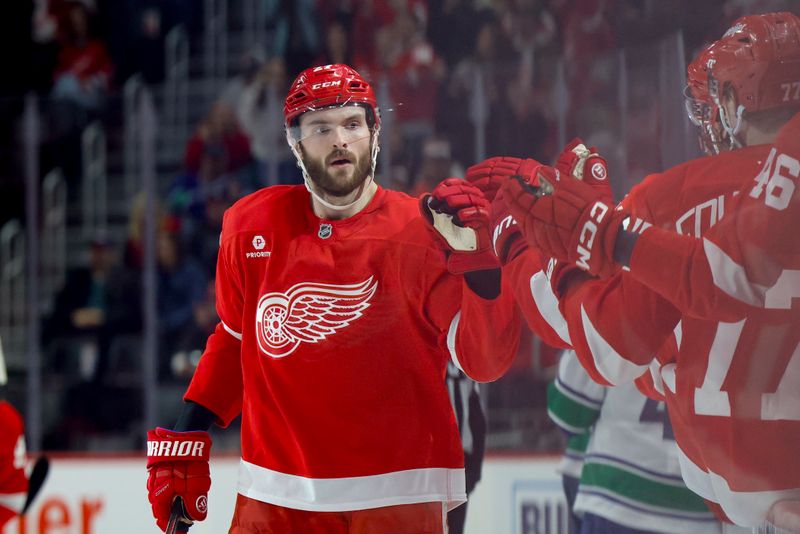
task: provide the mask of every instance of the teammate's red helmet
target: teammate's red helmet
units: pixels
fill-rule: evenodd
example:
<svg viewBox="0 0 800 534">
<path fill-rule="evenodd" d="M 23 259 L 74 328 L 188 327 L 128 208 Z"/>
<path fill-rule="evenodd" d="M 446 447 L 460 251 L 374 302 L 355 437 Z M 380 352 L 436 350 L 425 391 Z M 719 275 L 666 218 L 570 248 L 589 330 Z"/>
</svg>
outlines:
<svg viewBox="0 0 800 534">
<path fill-rule="evenodd" d="M 698 55 L 687 67 L 687 84 L 685 96 L 701 102 L 706 102 L 711 103 L 712 101 L 708 91 L 708 69 L 707 64 L 712 55 L 713 45 L 703 49 Z"/>
<path fill-rule="evenodd" d="M 299 74 L 292 84 L 284 104 L 284 116 L 287 127 L 292 126 L 293 121 L 305 112 L 338 105 L 357 104 L 364 105 L 368 111 L 368 119 L 378 125 L 380 121 L 375 94 L 369 83 L 357 72 L 352 68 L 343 64 L 332 64 L 307 69 Z"/>
<path fill-rule="evenodd" d="M 721 96 L 728 86 L 735 90 L 738 103 L 749 113 L 789 105 L 800 105 L 800 18 L 790 12 L 746 16 L 737 19 L 734 24 L 716 44 L 714 56 L 709 63 L 709 89 L 712 95 Z"/>
<path fill-rule="evenodd" d="M 692 62 L 687 66 L 687 83 L 684 93 L 686 109 L 691 122 L 698 127 L 700 145 L 702 150 L 708 154 L 716 153 L 726 148 L 730 148 L 730 142 L 725 143 L 726 135 L 719 118 L 719 113 L 709 92 L 708 81 L 709 83 L 708 67 L 709 61 L 714 59 L 717 43 L 713 43 L 702 50 Z"/>
</svg>

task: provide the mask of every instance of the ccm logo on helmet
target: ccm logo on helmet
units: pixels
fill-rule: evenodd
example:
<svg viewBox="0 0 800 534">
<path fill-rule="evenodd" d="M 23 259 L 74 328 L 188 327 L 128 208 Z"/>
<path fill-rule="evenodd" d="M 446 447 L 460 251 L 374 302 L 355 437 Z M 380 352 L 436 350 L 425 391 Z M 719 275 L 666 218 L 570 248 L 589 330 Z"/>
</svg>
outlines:
<svg viewBox="0 0 800 534">
<path fill-rule="evenodd" d="M 590 219 L 586 221 L 580 232 L 578 244 L 576 249 L 578 254 L 576 265 L 581 268 L 588 271 L 589 267 L 588 263 L 591 257 L 591 251 L 599 223 L 601 223 L 609 208 L 602 202 L 598 201 L 592 207 L 590 211 Z"/>
<path fill-rule="evenodd" d="M 201 441 L 147 441 L 148 456 L 185 457 L 203 457 L 203 450 L 205 444 Z"/>
<path fill-rule="evenodd" d="M 342 81 L 340 80 L 336 80 L 334 81 L 330 81 L 314 84 L 312 86 L 312 90 L 316 90 L 322 88 L 334 87 L 341 86 Z"/>
</svg>

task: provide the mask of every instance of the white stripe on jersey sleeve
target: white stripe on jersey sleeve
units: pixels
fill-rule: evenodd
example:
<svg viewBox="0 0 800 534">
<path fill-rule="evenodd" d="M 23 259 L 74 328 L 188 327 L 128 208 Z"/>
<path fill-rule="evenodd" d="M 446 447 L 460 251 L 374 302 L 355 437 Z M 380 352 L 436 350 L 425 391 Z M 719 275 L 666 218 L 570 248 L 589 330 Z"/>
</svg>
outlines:
<svg viewBox="0 0 800 534">
<path fill-rule="evenodd" d="M 453 363 L 460 371 L 464 372 L 464 371 L 459 361 L 456 349 L 456 337 L 461 315 L 460 309 L 455 315 L 450 325 L 447 336 L 447 347 Z"/>
<path fill-rule="evenodd" d="M 558 300 L 551 288 L 550 282 L 543 271 L 539 271 L 531 277 L 530 284 L 531 295 L 541 315 L 550 326 L 565 343 L 572 345 L 566 320 L 560 312 Z"/>
<path fill-rule="evenodd" d="M 744 267 L 735 262 L 732 258 L 713 242 L 703 237 L 703 246 L 710 268 L 714 283 L 719 289 L 736 299 L 754 306 L 762 305 L 766 287 L 750 282 L 747 277 Z"/>
<path fill-rule="evenodd" d="M 220 321 L 224 329 L 235 338 L 240 341 L 242 340 L 242 334 L 235 331 L 222 321 Z"/>
<path fill-rule="evenodd" d="M 622 357 L 602 336 L 595 327 L 586 313 L 585 308 L 581 304 L 581 316 L 584 335 L 593 359 L 595 367 L 605 380 L 614 385 L 631 382 L 640 376 L 648 370 L 648 365 L 638 365 Z"/>
</svg>

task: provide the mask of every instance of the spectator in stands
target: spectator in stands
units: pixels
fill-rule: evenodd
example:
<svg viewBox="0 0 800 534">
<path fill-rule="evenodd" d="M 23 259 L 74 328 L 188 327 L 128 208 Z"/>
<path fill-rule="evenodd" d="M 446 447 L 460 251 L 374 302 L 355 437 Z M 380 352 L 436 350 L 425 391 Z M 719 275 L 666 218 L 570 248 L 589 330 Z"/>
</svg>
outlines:
<svg viewBox="0 0 800 534">
<path fill-rule="evenodd" d="M 425 192 L 430 191 L 444 178 L 450 176 L 463 176 L 463 169 L 452 160 L 450 141 L 437 135 L 426 140 L 423 145 L 420 169 L 414 181 L 409 187 L 411 195 L 417 197 Z"/>
<path fill-rule="evenodd" d="M 302 176 L 293 156 L 285 140 L 285 131 L 279 126 L 282 115 L 282 96 L 288 89 L 288 81 L 285 62 L 281 57 L 274 57 L 260 67 L 251 83 L 244 87 L 237 106 L 238 118 L 244 130 L 251 140 L 251 149 L 258 166 L 258 186 L 281 184 L 298 184 L 302 182 Z"/>
<path fill-rule="evenodd" d="M 61 46 L 54 75 L 53 98 L 69 102 L 86 112 L 99 110 L 104 102 L 113 68 L 105 44 L 90 34 L 89 11 L 85 4 L 75 1 L 69 3 L 64 16 L 58 25 L 61 32 Z"/>
<path fill-rule="evenodd" d="M 534 84 L 534 57 L 532 53 L 523 53 L 517 62 L 509 65 L 514 69 L 509 73 L 505 87 L 505 106 L 498 106 L 492 124 L 493 132 L 487 139 L 487 153 L 500 153 L 517 157 L 532 157 L 544 160 L 554 149 L 548 146 L 549 134 L 552 130 L 545 113 L 550 105 L 550 87 Z M 526 131 L 525 135 L 519 134 Z"/>
<path fill-rule="evenodd" d="M 267 15 L 268 45 L 267 51 L 269 57 L 285 57 L 289 73 L 292 77 L 305 68 L 309 66 L 318 53 L 320 46 L 318 24 L 316 16 L 316 2 L 312 0 L 264 0 Z"/>
<path fill-rule="evenodd" d="M 144 234 L 145 200 L 144 194 L 140 193 L 133 199 L 128 217 L 127 232 L 123 255 L 123 263 L 128 267 L 137 271 L 141 269 L 143 265 L 143 242 Z"/>
<path fill-rule="evenodd" d="M 395 124 L 409 152 L 409 172 L 412 177 L 417 172 L 421 158 L 422 145 L 425 139 L 433 134 L 437 94 L 446 72 L 446 67 L 443 61 L 436 55 L 433 47 L 425 36 L 426 11 L 412 7 L 398 11 L 393 24 L 386 28 L 382 36 L 382 62 L 389 70 L 389 88 L 392 101 L 396 103 Z"/>
<path fill-rule="evenodd" d="M 171 378 L 171 358 L 174 353 L 181 335 L 193 320 L 195 307 L 205 298 L 207 280 L 202 268 L 196 260 L 186 254 L 179 239 L 179 221 L 173 217 L 166 217 L 157 238 L 158 276 L 158 292 L 157 299 L 159 331 L 159 375 L 162 380 Z"/>
<path fill-rule="evenodd" d="M 603 84 L 594 78 L 593 74 L 597 71 L 597 58 L 608 53 L 615 48 L 617 41 L 607 0 L 579 0 L 569 12 L 564 29 L 564 54 L 568 82 L 570 86 L 573 109 L 579 109 L 591 99 L 592 95 L 603 89 Z"/>
<path fill-rule="evenodd" d="M 220 94 L 219 101 L 235 110 L 240 124 L 244 124 L 239 106 L 242 97 L 246 89 L 256 82 L 257 76 L 265 61 L 264 52 L 258 47 L 254 47 L 243 54 L 240 59 L 237 73 L 231 78 L 227 82 Z"/>
<path fill-rule="evenodd" d="M 215 306 L 215 285 L 213 280 L 207 283 L 204 299 L 197 302 L 193 307 L 193 319 L 180 334 L 173 354 L 170 361 L 171 370 L 174 377 L 188 381 L 192 376 L 204 349 L 209 335 L 213 332 L 219 320 Z"/>
<path fill-rule="evenodd" d="M 53 312 L 43 325 L 43 339 L 53 355 L 56 369 L 63 369 L 67 358 L 75 355 L 81 359 L 80 368 L 84 376 L 98 382 L 106 378 L 112 343 L 121 334 L 140 332 L 141 324 L 139 281 L 138 273 L 119 265 L 116 252 L 104 236 L 99 235 L 91 242 L 88 266 L 75 269 L 68 273 L 64 286 L 56 296 Z"/>
<path fill-rule="evenodd" d="M 149 84 L 157 84 L 163 82 L 165 74 L 165 36 L 162 23 L 162 13 L 158 8 L 151 6 L 141 11 L 139 27 L 133 47 L 134 52 L 131 56 L 133 73 L 140 72 L 145 82 Z"/>
<path fill-rule="evenodd" d="M 327 22 L 325 26 L 324 39 L 321 55 L 313 62 L 318 65 L 332 64 L 347 64 L 356 67 L 353 60 L 353 51 L 349 40 L 350 28 L 349 20 L 344 15 L 338 15 Z"/>
<path fill-rule="evenodd" d="M 200 172 L 204 154 L 215 153 L 220 159 L 219 163 L 225 172 L 237 171 L 252 161 L 249 139 L 242 131 L 238 123 L 234 110 L 228 105 L 222 102 L 217 102 L 199 125 L 187 145 L 184 158 L 185 169 L 194 173 Z"/>
<path fill-rule="evenodd" d="M 500 20 L 505 32 L 518 54 L 524 55 L 540 54 L 544 52 L 555 52 L 560 44 L 558 28 L 556 18 L 544 1 L 538 0 L 517 0 L 512 6 L 501 12 Z"/>
<path fill-rule="evenodd" d="M 262 186 L 256 179 L 257 172 L 250 151 L 250 140 L 240 129 L 233 112 L 227 104 L 216 102 L 208 118 L 203 122 L 187 146 L 185 170 L 177 176 L 168 189 L 167 200 L 167 208 L 168 212 L 179 217 L 193 219 L 192 225 L 205 218 L 206 202 L 209 196 L 218 195 L 221 189 L 230 199 L 236 199 Z"/>
<path fill-rule="evenodd" d="M 181 219 L 181 240 L 187 243 L 192 257 L 198 260 L 207 276 L 213 279 L 215 273 L 217 257 L 219 246 L 219 236 L 222 229 L 222 221 L 224 213 L 240 195 L 235 195 L 223 180 L 211 184 L 203 190 L 203 217 L 194 217 L 187 213 Z"/>
<path fill-rule="evenodd" d="M 449 69 L 454 69 L 459 62 L 470 54 L 474 47 L 474 37 L 480 24 L 479 14 L 471 0 L 433 0 L 429 2 L 430 8 L 430 17 L 427 35 L 438 56 L 442 58 Z M 451 28 L 457 28 L 459 31 L 446 31 Z"/>
<path fill-rule="evenodd" d="M 454 158 L 463 165 L 468 165 L 476 160 L 474 137 L 477 121 L 482 117 L 487 121 L 493 121 L 502 115 L 502 108 L 507 106 L 504 91 L 507 74 L 515 57 L 498 21 L 490 10 L 483 10 L 480 17 L 481 24 L 477 32 L 476 44 L 474 50 L 458 64 L 450 76 L 445 89 L 440 96 L 437 118 L 437 129 L 450 139 L 454 150 Z M 487 123 L 490 132 L 498 126 L 495 122 Z M 463 110 L 459 113 L 452 113 L 453 109 Z M 479 108 L 478 104 L 486 107 Z"/>
</svg>

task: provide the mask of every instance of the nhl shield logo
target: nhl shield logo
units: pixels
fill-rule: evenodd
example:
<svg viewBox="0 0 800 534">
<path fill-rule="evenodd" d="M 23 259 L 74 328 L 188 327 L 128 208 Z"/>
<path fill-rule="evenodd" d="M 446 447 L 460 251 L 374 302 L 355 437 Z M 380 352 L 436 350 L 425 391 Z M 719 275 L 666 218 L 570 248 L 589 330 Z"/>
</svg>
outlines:
<svg viewBox="0 0 800 534">
<path fill-rule="evenodd" d="M 328 239 L 332 234 L 332 225 L 325 223 L 320 225 L 318 232 L 318 236 L 322 239 Z"/>
<path fill-rule="evenodd" d="M 285 293 L 269 293 L 262 296 L 259 301 L 256 313 L 256 336 L 259 348 L 265 354 L 273 358 L 283 358 L 294 352 L 301 343 L 319 343 L 344 328 L 363 315 L 376 291 L 378 283 L 371 277 L 361 283 L 345 285 L 302 283 L 294 285 Z"/>
</svg>

